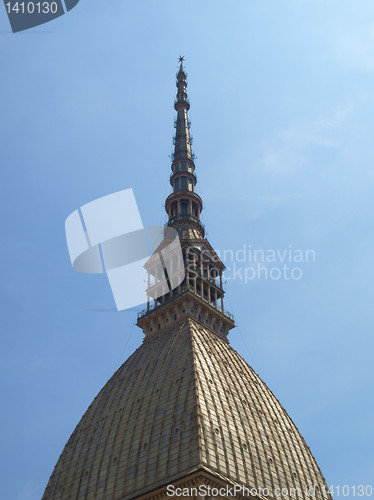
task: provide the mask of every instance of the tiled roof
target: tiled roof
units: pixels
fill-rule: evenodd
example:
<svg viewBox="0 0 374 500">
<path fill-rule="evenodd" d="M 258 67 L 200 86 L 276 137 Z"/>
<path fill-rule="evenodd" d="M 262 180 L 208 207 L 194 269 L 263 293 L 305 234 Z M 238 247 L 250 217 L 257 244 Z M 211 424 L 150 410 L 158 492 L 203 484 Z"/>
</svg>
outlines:
<svg viewBox="0 0 374 500">
<path fill-rule="evenodd" d="M 152 336 L 127 360 L 108 382 L 92 403 L 74 431 L 60 457 L 43 496 L 44 500 L 92 499 L 99 500 L 131 499 L 201 469 L 222 478 L 256 488 L 301 488 L 318 486 L 315 499 L 327 498 L 322 493 L 325 482 L 315 460 L 299 432 L 284 409 L 266 385 L 225 339 L 219 336 L 196 320 L 189 317 Z"/>
</svg>

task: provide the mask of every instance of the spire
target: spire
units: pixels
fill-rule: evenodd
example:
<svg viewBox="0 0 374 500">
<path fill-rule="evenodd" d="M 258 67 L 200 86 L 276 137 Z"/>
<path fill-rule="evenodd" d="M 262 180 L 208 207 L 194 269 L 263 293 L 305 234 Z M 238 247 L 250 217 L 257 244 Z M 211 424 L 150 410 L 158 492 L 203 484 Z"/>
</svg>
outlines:
<svg viewBox="0 0 374 500">
<path fill-rule="evenodd" d="M 171 167 L 172 171 L 170 182 L 173 188 L 173 192 L 166 200 L 165 209 L 169 216 L 168 225 L 180 230 L 193 227 L 204 237 L 204 230 L 200 220 L 200 214 L 202 210 L 202 200 L 194 191 L 197 180 L 195 174 L 194 156 L 191 149 L 190 124 L 188 118 L 188 112 L 190 105 L 187 94 L 187 76 L 183 66 L 184 57 L 180 55 L 179 60 L 180 64 L 176 82 L 177 92 L 176 99 L 174 105 L 177 115 L 175 122 L 176 133 L 174 139 L 174 148 L 173 159 Z"/>
<path fill-rule="evenodd" d="M 174 106 L 177 113 L 177 118 L 175 123 L 176 129 L 176 134 L 174 140 L 175 145 L 174 152 L 174 160 L 182 159 L 187 160 L 187 159 L 192 160 L 193 158 L 191 147 L 191 142 L 187 112 L 189 111 L 190 105 L 187 94 L 187 76 L 183 67 L 184 56 L 179 57 L 180 66 L 179 71 L 177 74 L 177 80 L 176 84 L 177 88 L 177 94 Z"/>
<path fill-rule="evenodd" d="M 165 209 L 169 217 L 167 226 L 174 228 L 178 233 L 181 246 L 173 247 L 173 251 L 168 252 L 167 264 L 163 258 L 165 270 L 165 279 L 159 271 L 160 258 L 156 256 L 154 260 L 150 258 L 145 267 L 148 273 L 147 308 L 138 315 L 137 325 L 142 328 L 147 338 L 169 326 L 172 322 L 188 316 L 195 318 L 221 337 L 226 338 L 229 332 L 235 325 L 233 317 L 224 307 L 223 273 L 225 266 L 206 238 L 203 225 L 200 221 L 200 215 L 202 208 L 202 201 L 199 195 L 194 192 L 196 181 L 194 160 L 191 150 L 188 119 L 187 115 L 190 105 L 188 101 L 186 89 L 187 85 L 186 74 L 183 65 L 184 57 L 179 57 L 180 66 L 177 76 L 177 98 L 175 102 L 175 108 L 177 112 L 175 144 L 175 151 L 171 167 L 172 173 L 169 179 L 174 191 L 166 198 Z M 156 253 L 165 249 L 160 246 Z"/>
</svg>

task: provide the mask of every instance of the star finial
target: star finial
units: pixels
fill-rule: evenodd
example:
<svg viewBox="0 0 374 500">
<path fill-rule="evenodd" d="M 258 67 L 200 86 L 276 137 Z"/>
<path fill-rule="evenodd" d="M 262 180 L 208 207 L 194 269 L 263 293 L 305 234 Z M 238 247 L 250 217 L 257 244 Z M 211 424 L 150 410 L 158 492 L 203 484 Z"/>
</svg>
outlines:
<svg viewBox="0 0 374 500">
<path fill-rule="evenodd" d="M 179 62 L 182 64 L 184 62 L 185 58 L 184 56 L 179 56 Z"/>
</svg>

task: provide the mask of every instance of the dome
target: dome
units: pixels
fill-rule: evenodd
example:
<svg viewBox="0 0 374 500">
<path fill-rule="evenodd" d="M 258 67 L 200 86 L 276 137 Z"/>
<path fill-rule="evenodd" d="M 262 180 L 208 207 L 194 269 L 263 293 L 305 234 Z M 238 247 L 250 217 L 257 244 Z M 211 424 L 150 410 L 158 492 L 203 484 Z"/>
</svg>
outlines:
<svg viewBox="0 0 374 500">
<path fill-rule="evenodd" d="M 56 465 L 43 496 L 44 500 L 102 499 L 171 498 L 165 494 L 167 485 L 180 484 L 193 479 L 201 483 L 243 485 L 257 490 L 267 488 L 271 498 L 276 498 L 276 490 L 299 491 L 297 498 L 307 498 L 306 489 L 315 488 L 315 499 L 332 498 L 324 492 L 326 484 L 318 465 L 300 433 L 282 406 L 264 382 L 232 347 L 225 338 L 215 333 L 198 320 L 185 315 L 163 330 L 145 338 L 144 342 L 110 379 L 87 410 L 71 436 Z M 291 498 L 287 493 L 278 498 Z"/>
</svg>

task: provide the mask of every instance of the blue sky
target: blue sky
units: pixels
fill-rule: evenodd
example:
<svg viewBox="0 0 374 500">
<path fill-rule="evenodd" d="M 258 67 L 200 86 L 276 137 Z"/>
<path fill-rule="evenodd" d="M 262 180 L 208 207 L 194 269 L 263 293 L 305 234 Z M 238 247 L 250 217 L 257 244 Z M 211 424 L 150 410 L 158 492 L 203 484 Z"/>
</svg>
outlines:
<svg viewBox="0 0 374 500">
<path fill-rule="evenodd" d="M 133 187 L 144 224 L 164 224 L 163 201 L 170 191 L 168 182 L 172 144 L 177 56 L 185 54 L 198 180 L 197 190 L 205 202 L 203 217 L 211 244 L 219 249 L 238 249 L 246 245 L 264 249 L 315 249 L 317 262 L 304 265 L 302 280 L 227 281 L 227 305 L 239 325 L 230 335 L 231 343 L 267 383 L 290 414 L 312 450 L 330 485 L 373 484 L 374 471 L 373 440 L 373 338 L 374 40 L 374 5 L 373 1 L 319 0 L 250 1 L 192 0 L 184 4 L 173 1 L 82 0 L 70 13 L 37 29 L 13 35 L 4 11 L 0 17 L 0 59 L 2 71 L 0 102 L 2 243 L 0 388 L 2 401 L 0 462 L 3 473 L 0 498 L 7 500 L 39 500 L 63 446 L 89 404 L 120 364 L 142 343 L 142 332 L 134 325 L 137 309 L 117 313 L 105 276 L 81 275 L 71 269 L 64 233 L 64 219 L 80 205 L 119 190 Z"/>
</svg>

